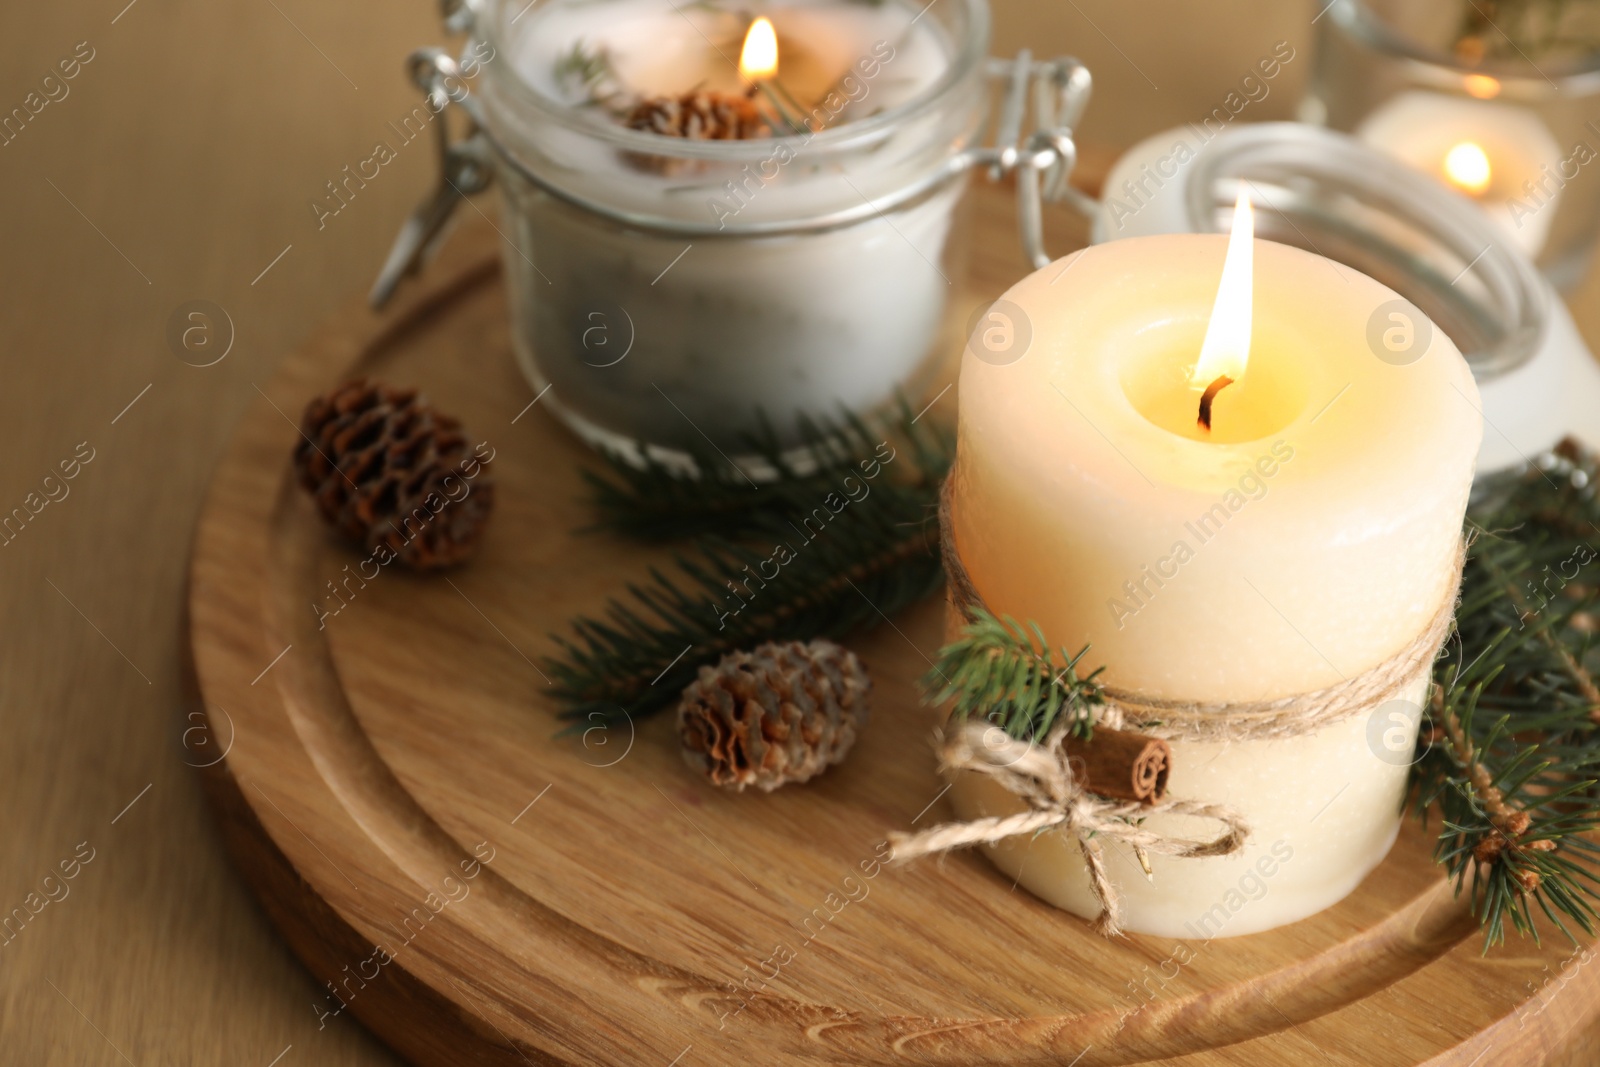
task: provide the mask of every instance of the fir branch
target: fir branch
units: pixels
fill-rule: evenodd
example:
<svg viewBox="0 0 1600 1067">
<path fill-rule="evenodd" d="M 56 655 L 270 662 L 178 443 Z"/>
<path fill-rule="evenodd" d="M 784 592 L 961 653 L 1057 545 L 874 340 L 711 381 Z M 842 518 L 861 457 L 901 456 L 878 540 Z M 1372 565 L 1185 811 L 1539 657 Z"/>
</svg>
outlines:
<svg viewBox="0 0 1600 1067">
<path fill-rule="evenodd" d="M 669 533 L 700 532 L 693 550 L 676 557 L 678 576 L 652 570 L 648 581 L 629 585 L 627 597 L 609 602 L 602 617 L 575 619 L 570 638 L 556 638 L 563 654 L 547 663 L 568 721 L 636 719 L 673 703 L 701 666 L 766 641 L 841 636 L 872 625 L 937 591 L 942 582 L 937 529 L 937 487 L 948 470 L 953 448 L 945 433 L 916 425 L 902 407 L 899 436 L 865 450 L 872 438 L 865 424 L 849 421 L 833 452 L 812 471 L 778 463 L 776 479 L 741 492 L 726 478 L 674 484 L 672 473 L 658 466 L 631 473 L 613 467 L 612 478 L 594 481 L 604 525 L 653 538 Z M 711 525 L 728 535 L 704 533 Z"/>
<path fill-rule="evenodd" d="M 1413 773 L 1415 811 L 1424 818 L 1436 807 L 1442 818 L 1436 856 L 1460 891 L 1466 889 L 1485 932 L 1485 949 L 1504 940 L 1506 926 L 1538 940 L 1534 906 L 1570 939 L 1573 926 L 1592 933 L 1600 869 L 1600 854 L 1585 834 L 1600 826 L 1600 740 L 1595 734 L 1597 702 L 1591 636 L 1598 589 L 1583 568 L 1597 558 L 1588 541 L 1596 537 L 1595 460 L 1571 446 L 1566 446 L 1474 510 L 1476 536 L 1464 574 L 1456 637 L 1437 664 L 1432 702 L 1434 725 L 1420 740 L 1423 750 Z"/>
<path fill-rule="evenodd" d="M 1537 562 L 1516 551 L 1508 553 L 1489 545 L 1476 559 L 1492 587 L 1504 594 L 1517 612 L 1519 625 L 1526 626 L 1526 620 L 1540 612 L 1544 605 L 1534 605 L 1526 593 L 1533 581 L 1513 573 L 1513 569 L 1527 572 Z M 1591 671 L 1584 666 L 1552 624 L 1536 625 L 1529 633 L 1544 649 L 1551 661 L 1546 667 L 1564 676 L 1572 691 L 1587 705 L 1586 712 L 1590 722 L 1600 721 L 1600 690 Z M 1564 615 L 1555 617 L 1551 623 L 1558 622 L 1581 607 L 1575 603 L 1567 606 Z M 1547 561 L 1539 571 L 1547 573 L 1551 565 Z M 1574 548 L 1565 555 L 1574 555 L 1578 550 Z M 1511 557 L 1503 561 L 1500 556 Z"/>
<path fill-rule="evenodd" d="M 604 472 L 582 472 L 599 517 L 595 527 L 644 541 L 661 542 L 711 535 L 735 539 L 764 531 L 772 520 L 806 511 L 838 486 L 844 472 L 864 473 L 881 461 L 877 446 L 892 437 L 898 446 L 911 449 L 912 473 L 902 483 L 933 492 L 949 468 L 954 446 L 935 425 L 919 425 L 902 400 L 889 427 L 875 427 L 847 413 L 832 421 L 802 420 L 798 429 L 799 447 L 786 447 L 768 421 L 733 444 L 740 457 L 737 467 L 709 445 L 686 448 L 694 472 L 686 477 L 680 467 L 649 458 L 642 467 L 610 456 Z"/>
<path fill-rule="evenodd" d="M 999 725 L 1009 736 L 1022 740 L 1043 739 L 1065 714 L 1072 735 L 1086 740 L 1092 736 L 1095 707 L 1104 703 L 1097 670 L 1082 678 L 1076 670 L 1089 646 L 1074 654 L 1053 651 L 1036 623 L 1022 624 L 1011 618 L 999 619 L 980 607 L 957 639 L 941 648 L 937 663 L 923 681 L 925 698 L 930 705 L 952 701 L 952 717 L 960 722 L 975 716 Z"/>
</svg>

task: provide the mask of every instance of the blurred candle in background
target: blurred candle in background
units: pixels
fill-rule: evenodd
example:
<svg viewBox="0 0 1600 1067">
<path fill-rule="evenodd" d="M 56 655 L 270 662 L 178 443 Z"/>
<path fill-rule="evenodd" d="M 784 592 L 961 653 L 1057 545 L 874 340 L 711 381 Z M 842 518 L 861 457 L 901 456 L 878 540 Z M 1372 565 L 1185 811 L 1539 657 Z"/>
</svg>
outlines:
<svg viewBox="0 0 1600 1067">
<path fill-rule="evenodd" d="M 1451 188 L 1475 200 L 1531 259 L 1544 248 L 1565 183 L 1576 174 L 1575 163 L 1566 160 L 1558 142 L 1535 113 L 1508 103 L 1411 89 L 1394 97 L 1367 117 L 1355 131 L 1358 138 L 1437 178 Z M 1475 97 L 1494 94 L 1495 79 L 1475 74 L 1467 87 Z"/>
</svg>

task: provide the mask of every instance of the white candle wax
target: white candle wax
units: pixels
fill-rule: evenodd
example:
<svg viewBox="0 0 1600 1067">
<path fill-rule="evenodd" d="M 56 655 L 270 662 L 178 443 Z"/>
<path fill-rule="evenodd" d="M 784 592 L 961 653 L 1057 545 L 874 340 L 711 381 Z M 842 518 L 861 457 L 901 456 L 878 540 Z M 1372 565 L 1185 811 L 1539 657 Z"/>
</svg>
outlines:
<svg viewBox="0 0 1600 1067">
<path fill-rule="evenodd" d="M 627 449 L 626 437 L 671 448 L 704 445 L 702 430 L 730 446 L 756 427 L 758 411 L 791 438 L 798 418 L 835 416 L 842 407 L 864 412 L 919 384 L 952 290 L 946 248 L 963 182 L 954 177 L 911 204 L 874 210 L 874 206 L 938 169 L 976 129 L 976 96 L 955 113 L 929 109 L 846 150 L 813 139 L 817 131 L 842 132 L 929 93 L 949 71 L 958 47 L 935 20 L 896 0 L 871 5 L 847 0 L 793 0 L 746 12 L 642 0 L 542 4 L 517 25 L 508 65 L 518 84 L 487 83 L 485 103 L 498 120 L 525 129 L 542 178 L 587 201 L 651 222 L 641 227 L 622 226 L 513 185 L 511 270 L 531 264 L 518 338 L 518 357 L 536 388 L 554 386 L 547 402 L 593 443 Z M 653 172 L 587 131 L 617 123 L 599 107 L 585 104 L 559 72 L 575 47 L 607 58 L 610 82 L 637 98 L 705 90 L 740 93 L 746 86 L 735 64 L 752 13 L 769 17 L 778 34 L 778 82 L 808 126 L 799 136 L 775 122 L 778 139 L 751 142 L 753 163 Z M 528 90 L 569 111 L 572 121 L 531 126 L 514 93 Z M 852 209 L 862 214 L 853 224 L 805 230 L 804 220 Z M 743 231 L 792 220 L 801 232 L 758 238 Z M 656 224 L 718 227 L 706 236 L 662 232 Z M 752 99 L 770 109 L 765 92 Z"/>
<path fill-rule="evenodd" d="M 1423 630 L 1451 592 L 1452 565 L 1481 432 L 1477 388 L 1455 346 L 1423 320 L 1413 322 L 1414 360 L 1403 362 L 1368 331 L 1396 326 L 1391 310 L 1421 318 L 1384 286 L 1346 267 L 1287 246 L 1255 241 L 1254 330 L 1246 371 L 1216 397 L 1210 434 L 1196 426 L 1190 377 L 1209 321 L 1228 239 L 1218 234 L 1141 237 L 1095 246 L 1027 277 L 1006 294 L 1002 312 L 1027 318 L 1032 338 L 1021 357 L 966 354 L 960 378 L 959 459 L 952 508 L 955 542 L 978 594 L 993 612 L 1039 623 L 1050 642 L 1073 651 L 1090 644 L 1085 666 L 1104 665 L 1107 684 L 1153 697 L 1211 702 L 1259 701 L 1312 691 L 1358 675 L 1396 654 Z M 1283 740 L 1174 744 L 1169 796 L 1234 806 L 1253 828 L 1243 855 L 1202 860 L 1152 856 L 1153 882 L 1115 842 L 1105 846 L 1127 930 L 1182 937 L 1242 934 L 1294 921 L 1339 900 L 1383 857 L 1396 832 L 1416 718 L 1391 720 L 1393 708 Z M 990 850 L 996 864 L 1042 898 L 1083 916 L 1097 914 L 1075 841 L 1058 833 L 1008 841 Z M 950 795 L 962 817 L 1013 812 L 1020 802 L 977 776 L 960 776 Z M 1156 814 L 1146 824 L 1159 831 L 1206 839 L 1216 828 L 1203 820 Z M 1406 697 L 1422 699 L 1421 679 Z"/>
<path fill-rule="evenodd" d="M 1394 97 L 1364 120 L 1355 135 L 1410 165 L 1440 178 L 1450 187 L 1476 200 L 1490 217 L 1532 258 L 1544 248 L 1564 183 L 1576 174 L 1578 161 L 1566 160 L 1557 141 L 1536 113 L 1499 101 L 1472 99 L 1413 89 Z M 1571 173 L 1562 175 L 1562 167 L 1570 167 Z"/>
</svg>

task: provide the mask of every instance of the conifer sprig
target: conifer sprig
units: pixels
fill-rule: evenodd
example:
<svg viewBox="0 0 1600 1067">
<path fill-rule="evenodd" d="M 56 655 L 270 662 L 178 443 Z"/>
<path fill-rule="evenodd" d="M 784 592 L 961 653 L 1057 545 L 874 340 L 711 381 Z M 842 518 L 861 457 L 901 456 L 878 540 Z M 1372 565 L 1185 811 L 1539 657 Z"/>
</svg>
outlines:
<svg viewBox="0 0 1600 1067">
<path fill-rule="evenodd" d="M 878 444 L 886 439 L 882 426 L 875 429 L 859 418 L 848 414 L 831 421 L 802 420 L 800 427 L 801 446 L 785 447 L 776 431 L 764 420 L 756 431 L 743 436 L 732 450 L 739 458 L 732 460 L 708 444 L 692 444 L 684 450 L 694 471 L 687 477 L 682 467 L 651 458 L 642 466 L 608 455 L 604 471 L 582 471 L 598 516 L 595 527 L 647 542 L 665 542 L 705 536 L 735 539 L 765 530 L 773 518 L 804 513 L 837 488 L 844 474 L 861 473 L 860 464 L 876 458 Z M 902 429 L 895 444 L 911 449 L 910 475 L 900 471 L 900 484 L 934 491 L 950 463 L 950 447 L 934 427 L 917 425 L 902 404 L 895 421 Z"/>
<path fill-rule="evenodd" d="M 1423 730 L 1413 777 L 1414 811 L 1425 820 L 1436 805 L 1442 820 L 1436 855 L 1458 887 L 1470 893 L 1474 913 L 1485 927 L 1485 948 L 1504 940 L 1506 925 L 1537 940 L 1536 910 L 1570 938 L 1574 927 L 1592 933 L 1600 889 L 1600 850 L 1589 835 L 1600 823 L 1600 689 L 1596 689 L 1594 635 L 1600 605 L 1600 560 L 1595 458 L 1566 444 L 1475 506 L 1469 529 L 1474 539 L 1464 575 L 1455 636 L 1436 666 L 1430 724 Z"/>
<path fill-rule="evenodd" d="M 659 463 L 638 470 L 618 465 L 590 480 L 603 527 L 651 542 L 693 535 L 693 548 L 676 556 L 676 576 L 652 569 L 648 580 L 627 586 L 627 596 L 611 600 L 601 616 L 574 619 L 571 637 L 556 637 L 563 654 L 547 663 L 568 720 L 584 724 L 644 716 L 674 703 L 701 666 L 766 641 L 840 636 L 869 627 L 935 592 L 942 583 L 937 516 L 939 486 L 950 467 L 954 444 L 943 430 L 917 419 L 903 403 L 891 425 L 877 429 L 851 417 L 832 425 L 809 427 L 813 461 L 804 465 L 783 453 L 770 435 L 746 441 L 748 454 L 770 465 L 754 488 L 718 454 L 693 456 L 701 476 L 694 481 Z"/>
<path fill-rule="evenodd" d="M 927 701 L 934 704 L 952 703 L 952 716 L 960 721 L 973 717 L 985 719 L 1003 728 L 1010 736 L 1025 740 L 1043 739 L 1064 715 L 1073 735 L 1087 740 L 1092 733 L 1094 707 L 1104 702 L 1097 670 L 1081 678 L 1076 668 L 1089 647 L 1071 655 L 1064 649 L 1052 650 L 1037 624 L 997 618 L 980 607 L 973 610 L 973 618 L 956 640 L 942 647 L 934 667 L 923 682 Z"/>
</svg>

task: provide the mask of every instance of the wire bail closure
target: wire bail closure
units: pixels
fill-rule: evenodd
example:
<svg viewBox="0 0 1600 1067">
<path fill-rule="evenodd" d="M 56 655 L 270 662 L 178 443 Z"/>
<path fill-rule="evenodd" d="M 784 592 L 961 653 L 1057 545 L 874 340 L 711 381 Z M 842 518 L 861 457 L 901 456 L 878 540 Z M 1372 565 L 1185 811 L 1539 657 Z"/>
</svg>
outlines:
<svg viewBox="0 0 1600 1067">
<path fill-rule="evenodd" d="M 440 48 L 424 48 L 412 53 L 408 60 L 409 75 L 422 91 L 427 105 L 440 117 L 435 125 L 439 176 L 438 185 L 403 224 L 368 297 L 372 307 L 383 308 L 405 277 L 419 272 L 446 238 L 450 219 L 462 198 L 487 189 L 492 181 L 493 161 L 489 141 L 482 128 L 480 110 L 468 91 L 459 64 Z M 454 103 L 467 115 L 468 133 L 462 140 L 452 143 L 446 111 Z M 453 78 L 460 92 L 453 92 L 447 83 Z"/>
<path fill-rule="evenodd" d="M 1089 70 L 1073 57 L 1035 62 L 1027 49 L 1011 59 L 989 58 L 984 71 L 991 82 L 1004 86 L 995 144 L 970 148 L 952 157 L 946 166 L 876 204 L 861 205 L 875 214 L 963 171 L 984 168 L 991 182 L 1013 177 L 1016 184 L 1017 218 L 1022 249 L 1034 270 L 1052 261 L 1044 246 L 1042 206 L 1046 202 L 1061 203 L 1092 221 L 1098 210 L 1098 202 L 1068 184 L 1078 156 L 1073 133 L 1088 103 L 1093 83 Z M 440 178 L 437 186 L 403 224 L 368 296 L 371 307 L 382 309 L 406 277 L 418 273 L 444 243 L 454 211 L 465 197 L 489 188 L 496 165 L 518 166 L 487 130 L 478 101 L 471 96 L 459 63 L 441 48 L 417 49 L 408 59 L 408 72 L 440 119 L 436 126 Z M 444 0 L 445 23 L 453 31 L 471 31 L 473 8 L 469 0 Z M 465 136 L 453 142 L 445 113 L 452 104 L 464 112 L 468 124 Z M 790 231 L 849 223 L 849 212 L 793 223 Z M 1034 127 L 1024 140 L 1022 130 L 1031 91 Z M 604 207 L 584 202 L 583 207 L 607 215 Z M 523 174 L 541 185 L 537 178 L 519 167 Z"/>
<path fill-rule="evenodd" d="M 1007 83 L 994 147 L 969 150 L 973 166 L 986 165 L 991 182 L 1014 174 L 1016 184 L 1018 227 L 1023 250 L 1033 269 L 1041 269 L 1052 261 L 1044 246 L 1042 208 L 1043 202 L 1062 203 L 1092 222 L 1099 210 L 1099 202 L 1069 185 L 1077 159 L 1074 132 L 1089 102 L 1093 82 L 1088 68 L 1071 56 L 1036 63 L 1026 49 L 1011 60 L 991 58 L 986 69 L 990 79 Z M 1032 87 L 1034 128 L 1023 143 L 1021 129 Z"/>
</svg>

